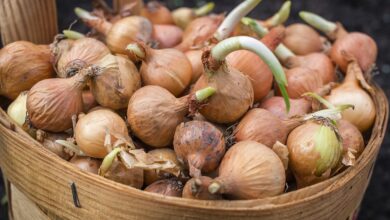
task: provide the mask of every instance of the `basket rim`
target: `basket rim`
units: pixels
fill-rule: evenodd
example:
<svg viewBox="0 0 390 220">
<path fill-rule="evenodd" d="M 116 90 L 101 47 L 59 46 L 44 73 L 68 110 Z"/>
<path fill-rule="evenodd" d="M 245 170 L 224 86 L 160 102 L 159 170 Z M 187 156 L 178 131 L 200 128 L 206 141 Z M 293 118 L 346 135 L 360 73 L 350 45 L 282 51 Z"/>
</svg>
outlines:
<svg viewBox="0 0 390 220">
<path fill-rule="evenodd" d="M 19 127 L 15 127 L 15 133 L 2 124 L 2 119 L 10 124 L 13 124 L 4 110 L 0 108 L 0 129 L 6 129 L 6 133 L 13 134 L 18 137 L 20 141 L 24 140 L 30 142 L 31 149 L 42 156 L 55 162 L 61 165 L 69 172 L 73 172 L 84 177 L 89 181 L 100 185 L 100 189 L 104 186 L 114 188 L 127 196 L 137 197 L 140 199 L 148 199 L 156 203 L 178 207 L 224 211 L 258 211 L 272 209 L 310 201 L 340 189 L 343 185 L 355 177 L 365 166 L 371 159 L 375 159 L 383 140 L 387 125 L 389 108 L 386 96 L 381 88 L 374 84 L 374 87 L 377 94 L 373 98 L 376 105 L 377 117 L 373 129 L 379 129 L 375 136 L 373 131 L 371 136 L 363 152 L 357 161 L 356 165 L 348 168 L 341 173 L 329 179 L 314 185 L 276 196 L 262 199 L 244 200 L 237 200 L 229 201 L 225 200 L 219 201 L 215 201 L 195 200 L 183 198 L 169 197 L 153 193 L 147 192 L 119 183 L 110 180 L 92 173 L 85 172 L 46 149 Z M 0 138 L 1 136 L 5 133 L 0 133 Z M 381 112 L 382 107 L 385 111 Z M 12 183 L 17 186 L 17 183 Z M 23 192 L 28 195 L 28 192 Z M 290 197 L 295 199 L 288 199 Z"/>
</svg>

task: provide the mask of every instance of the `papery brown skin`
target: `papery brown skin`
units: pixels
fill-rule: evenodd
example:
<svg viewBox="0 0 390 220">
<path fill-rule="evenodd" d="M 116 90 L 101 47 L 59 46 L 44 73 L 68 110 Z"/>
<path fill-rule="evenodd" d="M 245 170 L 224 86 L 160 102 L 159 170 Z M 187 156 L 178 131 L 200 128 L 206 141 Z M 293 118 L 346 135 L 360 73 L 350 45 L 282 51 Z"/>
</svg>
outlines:
<svg viewBox="0 0 390 220">
<path fill-rule="evenodd" d="M 267 96 L 270 91 L 272 87 L 273 77 L 272 73 L 267 64 L 256 54 L 252 52 L 245 50 L 239 50 L 233 52 L 229 54 L 226 58 L 227 63 L 232 67 L 243 73 L 243 74 L 248 76 L 251 81 L 254 92 L 254 101 L 257 102 Z M 284 27 L 275 27 L 263 38 L 260 40 L 273 52 L 283 39 L 284 35 Z"/>
<path fill-rule="evenodd" d="M 38 140 L 44 147 L 45 148 L 52 152 L 60 157 L 65 160 L 69 160 L 71 157 L 71 155 L 64 151 L 64 146 L 61 145 L 55 142 L 57 140 L 65 140 L 70 137 L 70 135 L 65 133 L 45 133 L 43 138 Z"/>
<path fill-rule="evenodd" d="M 88 112 L 92 109 L 98 105 L 98 104 L 95 99 L 91 91 L 89 90 L 85 90 L 82 92 L 83 106 L 83 112 L 87 113 Z"/>
<path fill-rule="evenodd" d="M 74 156 L 69 162 L 73 164 L 82 170 L 88 172 L 96 174 L 98 174 L 98 171 L 101 164 L 101 160 L 83 156 Z"/>
<path fill-rule="evenodd" d="M 147 43 L 151 41 L 153 31 L 153 27 L 150 21 L 143 17 L 137 16 L 130 16 L 132 17 L 127 17 L 120 20 L 115 23 L 107 33 L 106 37 L 106 41 L 107 45 L 113 53 L 125 54 L 127 53 L 125 49 L 127 45 L 133 42 L 137 41 L 141 41 Z"/>
<path fill-rule="evenodd" d="M 156 1 L 152 1 L 147 3 L 145 7 L 141 9 L 141 16 L 145 17 L 150 20 L 153 24 L 174 24 L 173 18 L 169 9 L 160 3 Z"/>
<path fill-rule="evenodd" d="M 148 154 L 161 159 L 163 161 L 169 160 L 178 166 L 181 166 L 177 158 L 176 154 L 172 149 L 168 148 L 162 148 L 160 149 L 155 149 L 148 152 Z M 164 178 L 164 173 L 160 171 L 160 172 L 156 170 L 144 170 L 144 181 L 145 185 L 149 185 L 155 182 Z"/>
<path fill-rule="evenodd" d="M 139 189 L 141 189 L 143 185 L 144 173 L 143 169 L 139 168 L 137 168 L 127 169 L 123 163 L 119 161 L 115 160 L 108 171 L 107 172 L 104 176 L 106 178 L 122 184 L 130 186 Z"/>
<path fill-rule="evenodd" d="M 185 54 L 190 62 L 192 67 L 191 84 L 195 83 L 200 77 L 203 73 L 204 75 L 204 69 L 202 61 L 202 55 L 203 51 L 201 50 L 190 50 L 186 52 L 185 53 Z"/>
<path fill-rule="evenodd" d="M 135 65 L 128 59 L 122 56 L 118 56 L 108 55 L 108 57 L 104 57 L 97 65 L 103 68 L 101 74 L 97 75 L 91 82 L 91 90 L 96 100 L 101 106 L 109 108 L 115 110 L 123 109 L 127 107 L 130 99 L 134 92 L 141 87 L 141 78 Z"/>
<path fill-rule="evenodd" d="M 57 66 L 57 75 L 62 78 L 67 78 L 72 76 L 76 74 L 78 70 L 96 63 L 109 53 L 110 55 L 110 51 L 106 45 L 100 41 L 93 38 L 84 37 L 73 42 L 72 46 L 66 51 L 60 52 L 60 56 L 58 57 Z"/>
<path fill-rule="evenodd" d="M 182 40 L 183 36 L 183 30 L 178 27 L 174 25 L 155 25 L 153 26 L 154 30 L 153 33 L 152 38 L 158 42 L 158 48 L 162 49 L 166 48 L 170 48 L 174 47 L 179 44 Z"/>
<path fill-rule="evenodd" d="M 127 112 L 127 120 L 130 125 L 132 132 L 145 143 L 153 147 L 164 147 L 168 146 L 172 143 L 176 127 L 182 122 L 184 121 L 185 116 L 188 112 L 188 102 L 185 97 L 184 99 L 178 99 L 167 90 L 158 86 L 145 86 L 136 91 L 130 100 Z"/>
<path fill-rule="evenodd" d="M 321 76 L 323 83 L 324 84 L 328 84 L 328 83 L 336 81 L 336 73 L 335 68 L 331 60 L 328 56 L 323 53 L 310 53 L 310 54 L 303 56 L 296 56 L 290 57 L 283 63 L 289 68 L 300 67 L 309 68 L 317 71 Z"/>
<path fill-rule="evenodd" d="M 222 196 L 218 194 L 211 194 L 208 190 L 208 188 L 212 181 L 212 178 L 211 178 L 207 176 L 201 176 L 199 177 L 190 179 L 185 185 L 182 193 L 182 197 L 184 198 L 202 200 L 221 200 Z M 197 181 L 202 184 L 198 185 L 194 182 Z"/>
<path fill-rule="evenodd" d="M 178 159 L 189 167 L 190 176 L 195 177 L 199 177 L 203 173 L 210 173 L 216 169 L 225 152 L 225 142 L 223 133 L 210 123 L 205 121 L 189 121 L 191 122 L 181 123 L 176 129 L 173 143 L 174 149 L 177 155 Z"/>
<path fill-rule="evenodd" d="M 117 137 L 127 140 L 129 139 L 128 134 L 128 130 L 125 122 L 119 115 L 112 111 L 107 109 L 98 109 L 87 114 L 78 120 L 74 133 L 77 144 L 83 152 L 87 155 L 91 157 L 98 158 L 104 158 L 108 153 L 106 147 L 104 146 L 105 142 L 106 133 L 112 134 L 111 139 L 112 145 L 118 139 Z"/>
<path fill-rule="evenodd" d="M 223 194 L 232 199 L 259 199 L 278 195 L 284 192 L 286 180 L 285 170 L 281 160 L 271 149 L 264 145 L 253 141 L 244 141 L 242 142 L 238 142 L 229 149 L 222 160 L 219 169 L 219 176 L 212 181 L 221 184 L 221 188 L 218 193 Z"/>
<path fill-rule="evenodd" d="M 159 194 L 166 196 L 178 197 L 182 197 L 182 193 L 183 189 L 184 186 L 182 182 L 177 179 L 173 178 L 171 179 L 165 179 L 157 181 L 147 187 L 146 187 L 144 191 L 151 192 Z"/>
<path fill-rule="evenodd" d="M 348 61 L 343 54 L 343 51 L 351 55 L 356 58 L 363 72 L 365 72 L 371 69 L 375 63 L 377 58 L 378 50 L 377 46 L 374 40 L 369 36 L 365 34 L 357 32 L 352 32 L 336 40 L 331 49 L 330 54 L 331 59 L 337 64 L 344 73 L 347 71 Z"/>
<path fill-rule="evenodd" d="M 217 89 L 216 92 L 213 96 L 209 98 L 207 105 L 200 109 L 200 113 L 211 122 L 226 124 L 235 122 L 243 116 L 253 104 L 254 94 L 251 82 L 247 77 L 237 70 L 223 65 L 209 76 L 208 73 L 203 74 L 195 84 L 193 90 L 194 92 L 209 86 Z"/>
<path fill-rule="evenodd" d="M 355 157 L 356 160 L 361 154 L 364 149 L 364 141 L 363 137 L 358 128 L 357 128 L 351 123 L 345 120 L 339 120 L 337 123 L 337 127 L 339 131 L 339 133 L 342 139 L 342 143 L 344 150 L 344 152 L 351 151 Z"/>
<path fill-rule="evenodd" d="M 317 168 L 317 163 L 321 155 L 315 150 L 315 144 L 314 137 L 318 131 L 321 125 L 317 123 L 313 122 L 308 122 L 293 130 L 290 134 L 287 141 L 287 145 L 289 150 L 289 165 L 294 175 L 297 182 L 298 188 L 302 188 L 322 181 L 330 177 L 329 175 L 317 176 L 314 174 Z"/>
<path fill-rule="evenodd" d="M 205 16 L 197 18 L 190 23 L 185 30 L 183 34 L 183 41 L 177 46 L 175 48 L 185 52 L 191 49 L 198 49 L 203 47 L 206 41 L 212 38 L 213 35 L 217 29 L 224 19 L 224 15 L 208 15 L 210 16 Z"/>
<path fill-rule="evenodd" d="M 182 8 L 178 8 L 172 11 L 172 15 L 174 23 L 179 27 L 184 30 L 190 22 L 196 18 L 197 17 L 193 9 L 184 7 L 180 7 Z"/>
<path fill-rule="evenodd" d="M 323 87 L 324 84 L 320 75 L 319 72 L 313 69 L 306 68 L 302 67 L 294 67 L 296 68 L 289 69 L 285 71 L 286 76 L 288 85 L 286 88 L 288 93 L 289 97 L 293 99 L 297 99 L 299 98 L 304 94 L 308 92 L 315 92 L 322 87 Z"/>
<path fill-rule="evenodd" d="M 248 140 L 259 142 L 271 148 L 278 141 L 284 144 L 286 143 L 287 137 L 290 131 L 302 123 L 297 120 L 281 120 L 276 116 L 272 113 L 264 109 L 258 108 L 252 109 L 243 117 L 238 125 L 233 132 L 236 142 Z"/>
<path fill-rule="evenodd" d="M 54 70 L 51 63 L 51 53 L 48 46 L 40 45 L 36 45 L 26 41 L 17 41 L 7 45 L 0 50 L 0 94 L 12 100 L 16 99 L 21 92 L 30 89 L 35 84 L 40 81 L 54 76 Z"/>
<path fill-rule="evenodd" d="M 55 132 L 62 132 L 72 127 L 72 116 L 76 116 L 83 111 L 82 90 L 85 84 L 84 77 L 78 74 L 70 78 L 56 78 L 43 80 L 34 85 L 29 91 L 27 99 L 27 110 L 30 121 L 35 127 L 46 131 Z"/>
<path fill-rule="evenodd" d="M 309 26 L 304 24 L 296 23 L 286 27 L 286 35 L 282 43 L 288 48 L 295 54 L 300 55 L 306 55 L 310 53 L 319 52 L 323 51 L 323 44 L 321 40 L 320 36 L 314 29 Z"/>
<path fill-rule="evenodd" d="M 265 100 L 261 103 L 260 108 L 267 110 L 272 113 L 280 119 L 285 120 L 292 117 L 297 116 L 302 116 L 306 114 L 311 112 L 312 108 L 312 106 L 310 102 L 303 98 L 295 99 L 291 99 L 290 97 L 290 109 L 288 113 L 287 112 L 286 106 L 283 97 L 278 96 L 274 96 Z"/>
<path fill-rule="evenodd" d="M 178 97 L 188 86 L 191 80 L 192 72 L 191 64 L 185 55 L 181 51 L 174 49 L 163 49 L 159 50 L 149 49 L 147 52 L 145 60 L 144 60 L 140 69 L 141 78 L 144 85 L 156 85 L 164 88 L 171 92 L 174 96 Z"/>
</svg>

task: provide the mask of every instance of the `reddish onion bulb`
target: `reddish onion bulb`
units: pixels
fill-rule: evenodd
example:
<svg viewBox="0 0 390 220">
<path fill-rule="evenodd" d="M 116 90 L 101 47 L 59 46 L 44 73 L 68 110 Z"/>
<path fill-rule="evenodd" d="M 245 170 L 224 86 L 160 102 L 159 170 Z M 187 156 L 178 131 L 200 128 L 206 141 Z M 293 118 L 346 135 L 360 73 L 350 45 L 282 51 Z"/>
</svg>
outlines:
<svg viewBox="0 0 390 220">
<path fill-rule="evenodd" d="M 136 136 L 145 143 L 153 147 L 163 147 L 168 146 L 172 143 L 176 127 L 185 120 L 185 117 L 189 111 L 195 112 L 199 105 L 209 97 L 215 93 L 215 89 L 209 87 L 178 99 L 167 90 L 158 86 L 145 86 L 136 91 L 130 100 L 127 112 L 127 119 L 135 136 Z"/>
<path fill-rule="evenodd" d="M 291 107 L 290 106 L 290 110 L 287 114 L 287 111 L 286 106 L 284 102 L 283 97 L 278 96 L 274 96 L 272 97 L 267 99 L 261 103 L 260 108 L 267 110 L 272 113 L 280 119 L 283 120 L 296 116 L 302 116 L 310 112 L 311 112 L 312 107 L 311 102 L 303 98 L 295 99 L 290 99 Z"/>
<path fill-rule="evenodd" d="M 70 162 L 82 170 L 88 172 L 96 174 L 98 174 L 98 171 L 101 164 L 101 160 L 83 156 L 74 156 L 70 161 Z"/>
<path fill-rule="evenodd" d="M 88 112 L 92 109 L 98 105 L 98 104 L 95 99 L 91 91 L 89 90 L 85 90 L 82 92 L 83 106 L 83 112 Z"/>
<path fill-rule="evenodd" d="M 83 111 L 83 105 L 82 92 L 87 82 L 87 80 L 97 74 L 97 68 L 91 67 L 81 70 L 79 73 L 70 78 L 56 78 L 43 80 L 34 85 L 28 93 L 27 102 L 27 111 L 32 125 L 43 130 L 53 132 L 62 132 L 72 127 L 72 117 L 77 115 Z"/>
<path fill-rule="evenodd" d="M 51 53 L 48 46 L 40 45 L 36 45 L 32 43 L 24 41 L 17 41 L 7 45 L 0 50 L 0 94 L 12 100 L 16 99 L 21 92 L 30 89 L 33 85 L 42 80 L 52 77 L 54 72 L 52 65 L 50 61 L 51 57 Z"/>
<path fill-rule="evenodd" d="M 184 187 L 183 183 L 180 180 L 172 178 L 170 179 L 165 179 L 155 182 L 147 187 L 146 187 L 144 191 L 151 192 L 163 195 L 165 196 L 180 197 L 182 196 L 183 187 Z"/>
<path fill-rule="evenodd" d="M 282 43 L 287 46 L 292 52 L 298 55 L 306 55 L 310 53 L 319 52 L 323 51 L 323 44 L 321 40 L 320 36 L 314 29 L 309 26 L 304 24 L 296 23 L 286 27 L 286 35 Z"/>
<path fill-rule="evenodd" d="M 118 115 L 114 112 L 110 110 L 106 109 L 99 109 L 89 113 L 84 116 L 77 122 L 74 133 L 77 144 L 84 153 L 88 156 L 96 158 L 104 158 L 108 153 L 107 149 L 105 145 L 106 135 L 110 135 L 114 143 L 117 139 L 129 140 L 128 131 L 125 121 Z"/>
<path fill-rule="evenodd" d="M 149 1 L 141 11 L 141 15 L 149 20 L 154 24 L 174 24 L 173 18 L 168 8 L 164 6 L 160 3 L 156 1 Z"/>
<path fill-rule="evenodd" d="M 221 200 L 222 196 L 218 194 L 211 194 L 208 190 L 209 185 L 212 183 L 212 178 L 211 178 L 207 176 L 201 176 L 199 177 L 190 179 L 185 185 L 183 190 L 182 197 L 185 198 L 203 200 Z"/>
<path fill-rule="evenodd" d="M 282 162 L 276 153 L 264 145 L 253 141 L 245 141 L 237 143 L 230 148 L 222 160 L 219 169 L 219 176 L 213 180 L 208 189 L 211 194 L 223 194 L 232 199 L 258 199 L 278 195 L 284 192 L 286 180 L 285 170 Z"/>
<path fill-rule="evenodd" d="M 303 67 L 294 67 L 296 68 L 289 69 L 286 71 L 286 75 L 288 84 L 287 91 L 289 97 L 294 98 L 296 99 L 301 97 L 304 94 L 308 92 L 314 92 L 320 89 L 324 85 L 322 79 L 319 72 L 313 69 L 311 69 Z"/>
<path fill-rule="evenodd" d="M 154 29 L 153 33 L 152 38 L 158 42 L 158 48 L 162 49 L 166 48 L 170 48 L 174 47 L 179 44 L 182 40 L 183 36 L 183 31 L 178 27 L 174 25 L 154 25 L 153 28 Z"/>
<path fill-rule="evenodd" d="M 171 92 L 175 96 L 179 96 L 188 86 L 191 80 L 192 72 L 191 64 L 185 55 L 181 51 L 174 49 L 164 49 L 156 50 L 140 43 L 135 43 L 127 45 L 127 53 L 131 56 L 143 61 L 140 70 L 141 77 L 144 85 L 156 85 L 164 88 Z"/>
<path fill-rule="evenodd" d="M 201 173 L 209 173 L 213 171 L 218 167 L 219 163 L 225 152 L 225 141 L 222 132 L 210 123 L 203 121 L 189 121 L 191 122 L 181 123 L 176 129 L 174 137 L 173 146 L 179 160 L 180 161 L 189 167 L 190 176 L 195 177 L 201 176 Z"/>
</svg>

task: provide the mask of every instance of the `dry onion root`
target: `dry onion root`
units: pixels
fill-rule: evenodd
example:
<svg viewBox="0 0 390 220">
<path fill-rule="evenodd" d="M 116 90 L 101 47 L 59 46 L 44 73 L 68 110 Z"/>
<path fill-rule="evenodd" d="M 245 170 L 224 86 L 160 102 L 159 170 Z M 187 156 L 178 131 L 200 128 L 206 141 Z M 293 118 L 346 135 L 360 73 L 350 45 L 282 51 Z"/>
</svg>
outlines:
<svg viewBox="0 0 390 220">
<path fill-rule="evenodd" d="M 212 182 L 213 179 L 207 176 L 202 176 L 194 178 L 193 178 L 188 181 L 187 182 L 184 187 L 182 195 L 183 198 L 195 199 L 202 200 L 221 200 L 222 196 L 219 194 L 211 194 L 208 190 L 208 188 Z"/>
<path fill-rule="evenodd" d="M 184 121 L 185 117 L 189 112 L 193 113 L 211 96 L 217 91 L 213 87 L 208 87 L 181 98 L 177 98 L 171 94 L 168 90 L 158 86 L 145 86 L 135 92 L 130 101 L 127 112 L 127 119 L 133 133 L 136 136 L 145 143 L 153 147 L 163 147 L 168 146 L 172 143 L 176 127 Z"/>
<path fill-rule="evenodd" d="M 357 32 L 348 33 L 340 23 L 335 23 L 328 21 L 321 17 L 315 14 L 308 12 L 303 11 L 299 14 L 302 19 L 311 25 L 327 35 L 330 39 L 335 41 L 330 52 L 330 56 L 335 63 L 340 67 L 343 72 L 346 72 L 349 61 L 343 54 L 345 50 L 345 52 L 355 57 L 358 63 L 364 72 L 365 72 L 371 69 L 375 63 L 377 57 L 378 49 L 376 44 L 374 40 L 369 36 L 363 33 Z"/>
<path fill-rule="evenodd" d="M 219 169 L 219 176 L 213 180 L 208 189 L 211 194 L 222 194 L 231 199 L 258 199 L 278 195 L 284 192 L 286 180 L 284 165 L 276 153 L 266 146 L 262 144 L 252 141 L 245 141 L 237 143 L 230 148 L 222 160 Z"/>
<path fill-rule="evenodd" d="M 138 60 L 142 60 L 142 65 L 140 69 L 141 77 L 144 85 L 158 85 L 168 90 L 175 96 L 179 96 L 188 86 L 191 80 L 192 72 L 191 64 L 185 55 L 181 51 L 174 49 L 165 49 L 155 50 L 141 43 L 135 43 L 127 45 L 126 49 L 129 57 L 134 57 Z"/>
<path fill-rule="evenodd" d="M 147 19 L 143 17 L 139 16 L 132 16 L 121 19 L 113 24 L 109 22 L 102 18 L 97 17 L 86 11 L 80 8 L 76 8 L 75 11 L 76 15 L 84 21 L 88 26 L 93 28 L 106 36 L 106 42 L 108 46 L 112 52 L 122 54 L 127 54 L 125 49 L 128 44 L 137 41 L 141 41 L 147 43 L 151 41 L 153 31 L 153 27 L 151 22 Z"/>
<path fill-rule="evenodd" d="M 210 2 L 199 8 L 194 9 L 183 7 L 176 9 L 172 12 L 172 16 L 175 24 L 182 29 L 185 30 L 189 23 L 198 17 L 202 17 L 202 16 L 206 15 L 214 9 L 215 5 L 213 2 Z"/>
<path fill-rule="evenodd" d="M 179 160 L 189 167 L 190 176 L 195 177 L 200 177 L 202 173 L 209 173 L 215 170 L 218 166 L 225 152 L 225 143 L 223 135 L 221 131 L 210 123 L 205 121 L 189 121 L 191 122 L 181 123 L 176 129 L 173 144 L 174 148 Z"/>
<path fill-rule="evenodd" d="M 45 132 L 41 130 L 38 130 L 36 134 L 36 139 L 47 149 L 60 157 L 65 160 L 69 160 L 71 158 L 71 154 L 65 150 L 64 146 L 58 143 L 57 144 L 57 140 L 65 140 L 70 137 L 70 135 L 65 133 L 51 133 Z"/>
<path fill-rule="evenodd" d="M 45 79 L 50 78 L 55 74 L 51 62 L 51 53 L 49 47 L 46 45 L 38 45 L 25 41 L 17 41 L 7 45 L 0 50 L 0 95 L 4 96 L 12 100 L 16 99 L 22 91 L 28 90 L 40 81 Z"/>
</svg>

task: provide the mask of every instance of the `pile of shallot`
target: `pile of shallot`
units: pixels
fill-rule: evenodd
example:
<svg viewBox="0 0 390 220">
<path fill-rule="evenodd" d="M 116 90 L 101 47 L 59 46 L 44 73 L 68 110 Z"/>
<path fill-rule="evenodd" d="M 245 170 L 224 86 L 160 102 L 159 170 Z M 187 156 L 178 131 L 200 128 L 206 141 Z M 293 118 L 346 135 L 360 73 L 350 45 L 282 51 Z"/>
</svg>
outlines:
<svg viewBox="0 0 390 220">
<path fill-rule="evenodd" d="M 76 16 L 92 31 L 86 35 L 68 29 L 58 34 L 51 45 L 38 45 L 24 41 L 18 41 L 7 45 L 0 50 L 0 95 L 12 100 L 7 112 L 11 119 L 48 150 L 83 170 L 123 184 L 149 192 L 168 196 L 207 200 L 237 200 L 258 199 L 275 196 L 329 179 L 355 164 L 365 147 L 363 135 L 370 132 L 375 121 L 376 111 L 372 96 L 375 92 L 367 81 L 376 61 L 377 47 L 373 39 L 364 33 L 349 32 L 339 23 L 332 22 L 310 12 L 300 12 L 301 18 L 306 22 L 283 26 L 290 14 L 291 2 L 287 0 L 273 17 L 262 19 L 245 17 L 259 4 L 261 0 L 245 0 L 229 13 L 213 14 L 214 3 L 209 3 L 198 8 L 179 8 L 172 11 L 159 2 L 134 1 L 115 12 L 104 4 L 90 12 L 80 8 L 75 9 Z"/>
</svg>

